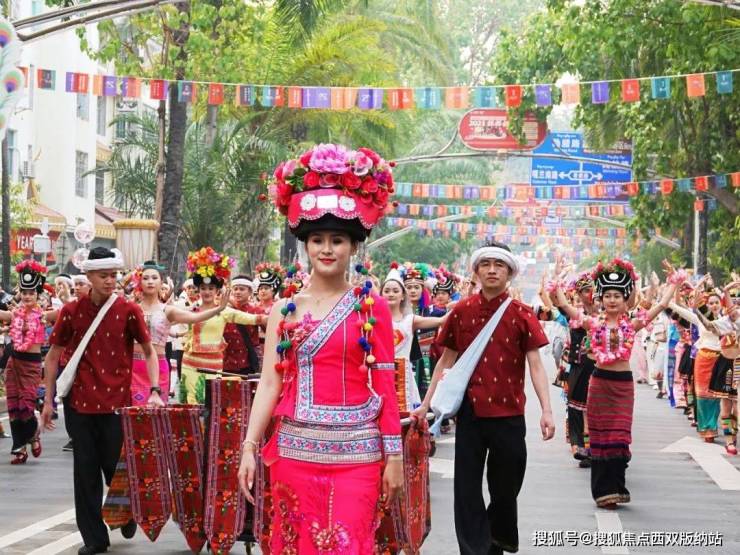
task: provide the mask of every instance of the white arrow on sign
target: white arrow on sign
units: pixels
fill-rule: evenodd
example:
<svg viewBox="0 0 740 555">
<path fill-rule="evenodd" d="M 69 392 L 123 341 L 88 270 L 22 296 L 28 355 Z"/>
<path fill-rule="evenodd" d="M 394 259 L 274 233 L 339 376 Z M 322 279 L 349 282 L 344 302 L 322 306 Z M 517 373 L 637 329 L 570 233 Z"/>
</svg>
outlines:
<svg viewBox="0 0 740 555">
<path fill-rule="evenodd" d="M 662 449 L 661 452 L 672 453 L 688 453 L 716 483 L 722 490 L 740 491 L 740 473 L 723 455 L 724 449 L 719 445 L 706 443 L 694 437 L 686 436 L 681 439 Z"/>
</svg>

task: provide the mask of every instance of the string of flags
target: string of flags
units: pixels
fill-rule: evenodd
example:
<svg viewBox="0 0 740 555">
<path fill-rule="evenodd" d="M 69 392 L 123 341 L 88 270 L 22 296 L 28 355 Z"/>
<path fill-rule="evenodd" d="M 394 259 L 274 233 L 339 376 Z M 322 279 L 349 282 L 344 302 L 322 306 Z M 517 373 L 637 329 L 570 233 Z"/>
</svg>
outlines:
<svg viewBox="0 0 740 555">
<path fill-rule="evenodd" d="M 643 241 L 636 242 L 627 238 L 606 238 L 575 236 L 553 237 L 532 237 L 508 234 L 496 235 L 489 233 L 480 233 L 463 229 L 426 230 L 418 229 L 417 231 L 420 236 L 439 236 L 447 238 L 464 238 L 471 236 L 480 239 L 487 239 L 493 237 L 508 244 L 533 247 L 544 245 L 548 247 L 560 244 L 566 244 L 571 248 L 583 249 L 588 248 L 611 248 L 616 249 L 625 248 L 629 245 L 639 246 Z"/>
<path fill-rule="evenodd" d="M 625 200 L 640 193 L 669 195 L 675 190 L 683 192 L 705 192 L 712 186 L 717 188 L 740 187 L 740 171 L 675 179 L 666 179 L 613 183 L 596 183 L 589 185 L 534 186 L 526 184 L 513 184 L 502 186 L 461 184 L 462 185 L 400 182 L 395 183 L 397 197 L 405 197 L 434 199 L 497 200 L 586 200 L 593 199 L 616 200 Z"/>
<path fill-rule="evenodd" d="M 536 206 L 490 206 L 468 205 L 420 204 L 399 202 L 391 211 L 400 216 L 407 216 L 443 217 L 450 215 L 461 215 L 481 217 L 540 217 L 559 217 L 578 218 L 586 216 L 633 216 L 633 210 L 626 203 L 618 203 L 594 205 L 569 206 L 565 205 L 551 206 L 544 205 Z"/>
<path fill-rule="evenodd" d="M 386 218 L 387 225 L 394 227 L 415 227 L 421 230 L 440 231 L 448 230 L 455 231 L 463 235 L 470 233 L 480 236 L 507 235 L 542 237 L 550 236 L 573 237 L 624 238 L 628 237 L 626 228 L 606 227 L 601 228 L 587 227 L 559 227 L 555 228 L 547 226 L 517 226 L 505 224 L 452 222 L 394 217 Z"/>
<path fill-rule="evenodd" d="M 657 100 L 670 98 L 678 82 L 684 81 L 687 98 L 698 98 L 706 95 L 708 78 L 714 80 L 716 94 L 725 95 L 734 93 L 734 75 L 739 69 L 730 70 L 607 80 L 561 83 L 492 85 L 488 86 L 359 87 L 340 87 L 285 85 L 263 85 L 201 81 L 172 81 L 167 79 L 109 75 L 94 75 L 68 71 L 64 73 L 64 88 L 65 92 L 132 98 L 147 97 L 152 100 L 164 100 L 168 98 L 170 87 L 176 87 L 178 102 L 193 103 L 204 94 L 209 105 L 219 105 L 230 102 L 240 106 L 283 107 L 296 109 L 371 110 L 382 109 L 395 110 L 414 109 L 429 110 L 507 107 L 516 108 L 529 95 L 538 107 L 547 107 L 555 104 L 574 105 L 586 100 L 594 104 L 604 104 L 610 101 L 634 102 L 649 98 Z M 38 68 L 35 73 L 36 88 L 43 90 L 57 90 L 57 70 Z M 22 67 L 26 77 L 28 84 L 29 68 Z"/>
</svg>

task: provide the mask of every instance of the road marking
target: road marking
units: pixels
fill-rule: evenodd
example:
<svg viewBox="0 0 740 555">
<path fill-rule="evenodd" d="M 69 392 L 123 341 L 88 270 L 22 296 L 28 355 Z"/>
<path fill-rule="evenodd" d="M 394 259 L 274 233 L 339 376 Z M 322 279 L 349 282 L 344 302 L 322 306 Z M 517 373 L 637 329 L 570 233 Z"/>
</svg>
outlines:
<svg viewBox="0 0 740 555">
<path fill-rule="evenodd" d="M 605 533 L 610 536 L 618 536 L 622 538 L 623 528 L 619 515 L 613 512 L 597 511 L 595 515 L 599 532 Z M 605 554 L 616 555 L 626 555 L 630 553 L 626 546 L 601 546 L 601 552 Z"/>
<path fill-rule="evenodd" d="M 660 450 L 666 453 L 688 453 L 722 490 L 740 491 L 740 472 L 723 456 L 724 450 L 719 444 L 709 444 L 690 436 L 686 436 Z"/>
<path fill-rule="evenodd" d="M 84 543 L 83 542 L 80 532 L 75 532 L 27 553 L 26 555 L 55 555 L 73 546 Z"/>
<path fill-rule="evenodd" d="M 26 527 L 6 535 L 0 537 L 0 549 L 31 537 L 50 528 L 69 521 L 75 518 L 75 510 L 71 509 L 58 514 L 30 525 Z"/>
<path fill-rule="evenodd" d="M 429 459 L 430 467 L 430 471 L 435 473 L 442 474 L 442 478 L 450 479 L 454 478 L 454 461 L 447 459 L 433 457 Z"/>
</svg>

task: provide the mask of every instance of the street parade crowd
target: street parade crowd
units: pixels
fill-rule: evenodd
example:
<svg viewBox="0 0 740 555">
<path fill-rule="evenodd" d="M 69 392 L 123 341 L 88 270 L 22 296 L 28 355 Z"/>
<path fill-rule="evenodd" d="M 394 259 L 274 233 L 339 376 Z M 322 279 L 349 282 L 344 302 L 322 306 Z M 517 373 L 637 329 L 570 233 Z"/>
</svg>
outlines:
<svg viewBox="0 0 740 555">
<path fill-rule="evenodd" d="M 358 249 L 384 215 L 393 189 L 392 165 L 372 150 L 320 144 L 274 170 L 273 202 L 304 247 L 309 265 L 260 263 L 252 275 L 237 274 L 235 259 L 206 246 L 188 254 L 186 280 L 178 288 L 157 260 L 124 261 L 118 251 L 93 247 L 78 276 L 58 275 L 48 284 L 45 267 L 31 259 L 17 264 L 18 289 L 0 313 L 5 339 L 2 362 L 10 423 L 10 464 L 21 465 L 42 455 L 42 431 L 54 429 L 61 410 L 74 459 L 74 499 L 83 555 L 108 551 L 112 528 L 131 538 L 139 527 L 153 542 L 171 516 L 193 552 L 228 553 L 237 541 L 260 545 L 263 553 L 418 553 L 430 530 L 429 457 L 434 456 L 434 434 L 455 432 L 454 515 L 459 551 L 466 554 L 516 552 L 519 547 L 517 501 L 527 462 L 524 415 L 526 368 L 541 408 L 540 429 L 544 441 L 555 435 L 548 378 L 541 356 L 553 356 L 567 411 L 565 434 L 573 458 L 591 473 L 591 494 L 597 506 L 612 509 L 630 501 L 627 475 L 636 384 L 655 388 L 657 398 L 683 413 L 705 442 L 721 441 L 729 455 L 737 455 L 737 386 L 739 378 L 740 282 L 737 277 L 722 287 L 664 262 L 663 275 L 638 276 L 632 264 L 618 257 L 578 274 L 560 253 L 534 301 L 528 304 L 515 287 L 522 264 L 507 245 L 491 240 L 470 254 L 470 269 L 464 276 L 423 262 L 395 263 L 387 269 L 356 261 Z M 490 501 L 487 507 L 480 485 L 485 473 Z"/>
</svg>

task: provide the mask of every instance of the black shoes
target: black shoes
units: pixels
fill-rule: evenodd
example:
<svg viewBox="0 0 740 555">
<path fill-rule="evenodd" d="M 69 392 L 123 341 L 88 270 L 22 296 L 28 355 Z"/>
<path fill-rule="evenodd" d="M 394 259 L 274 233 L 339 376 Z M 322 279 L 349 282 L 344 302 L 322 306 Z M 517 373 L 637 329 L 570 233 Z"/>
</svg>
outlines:
<svg viewBox="0 0 740 555">
<path fill-rule="evenodd" d="M 73 450 L 73 441 L 70 439 L 62 448 L 63 451 L 68 452 L 72 452 Z"/>
<path fill-rule="evenodd" d="M 130 539 L 134 537 L 137 529 L 137 524 L 132 518 L 129 522 L 120 528 L 122 536 L 126 539 Z"/>
<path fill-rule="evenodd" d="M 94 555 L 100 553 L 106 553 L 108 548 L 107 546 L 89 546 L 85 545 L 80 547 L 78 551 L 78 555 Z"/>
</svg>

